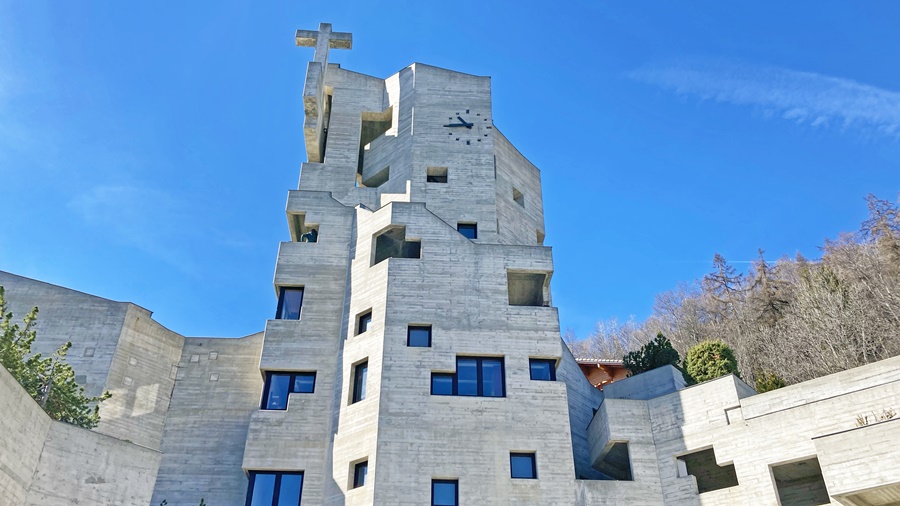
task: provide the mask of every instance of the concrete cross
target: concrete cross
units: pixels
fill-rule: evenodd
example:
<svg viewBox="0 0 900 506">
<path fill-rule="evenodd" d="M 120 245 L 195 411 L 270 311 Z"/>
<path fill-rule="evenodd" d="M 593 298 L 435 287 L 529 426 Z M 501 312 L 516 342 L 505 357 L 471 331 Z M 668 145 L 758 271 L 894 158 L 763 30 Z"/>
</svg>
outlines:
<svg viewBox="0 0 900 506">
<path fill-rule="evenodd" d="M 352 45 L 352 34 L 347 32 L 332 32 L 332 25 L 329 23 L 320 23 L 318 32 L 310 30 L 297 30 L 295 38 L 297 46 L 316 47 L 313 61 L 322 63 L 323 65 L 327 64 L 328 52 L 329 48 L 342 49 L 351 49 Z"/>
</svg>

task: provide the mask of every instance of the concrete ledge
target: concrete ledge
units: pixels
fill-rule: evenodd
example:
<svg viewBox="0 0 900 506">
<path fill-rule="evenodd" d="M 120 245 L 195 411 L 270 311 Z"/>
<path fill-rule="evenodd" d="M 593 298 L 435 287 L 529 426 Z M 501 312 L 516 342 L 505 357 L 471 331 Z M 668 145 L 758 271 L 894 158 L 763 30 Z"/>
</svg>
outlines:
<svg viewBox="0 0 900 506">
<path fill-rule="evenodd" d="M 607 399 L 619 399 L 648 400 L 678 391 L 686 387 L 686 383 L 681 372 L 671 365 L 662 367 L 620 380 L 605 386 L 603 391 Z"/>
</svg>

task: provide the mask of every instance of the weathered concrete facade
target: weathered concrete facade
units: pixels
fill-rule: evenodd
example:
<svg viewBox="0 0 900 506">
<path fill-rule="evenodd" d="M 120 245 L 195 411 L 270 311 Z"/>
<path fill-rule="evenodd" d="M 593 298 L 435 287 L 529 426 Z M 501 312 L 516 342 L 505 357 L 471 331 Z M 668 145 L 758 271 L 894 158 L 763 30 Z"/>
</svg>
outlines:
<svg viewBox="0 0 900 506">
<path fill-rule="evenodd" d="M 679 372 L 668 367 L 623 380 L 609 372 L 593 384 L 562 342 L 549 288 L 554 260 L 545 245 L 540 173 L 493 125 L 490 79 L 414 63 L 386 79 L 362 75 L 328 63 L 328 49 L 350 49 L 352 38 L 323 24 L 318 32 L 298 31 L 297 45 L 316 46 L 303 93 L 304 136 L 310 162 L 303 163 L 298 188 L 287 193 L 286 218 L 292 241 L 280 244 L 273 280 L 273 319 L 266 321 L 264 332 L 238 339 L 185 338 L 158 325 L 147 310 L 1 272 L 14 313 L 40 306 L 39 352 L 73 341 L 70 359 L 89 395 L 112 391 L 95 432 L 52 422 L 5 371 L 0 371 L 0 403 L 9 416 L 0 417 L 0 504 L 138 504 L 196 506 L 203 497 L 210 506 L 273 505 L 274 497 L 252 493 L 256 476 L 269 476 L 274 492 L 302 474 L 302 505 L 432 505 L 432 481 L 455 484 L 456 505 L 627 505 L 842 504 L 857 506 L 900 504 L 900 424 L 888 414 L 900 408 L 900 357 L 761 395 L 732 375 L 688 388 Z M 512 478 L 511 454 L 531 455 L 534 477 Z M 532 372 L 532 362 L 549 366 L 546 378 Z M 411 333 L 427 331 L 427 341 L 412 341 Z M 290 377 L 282 393 L 275 377 Z M 470 381 L 463 368 L 476 366 Z"/>
</svg>

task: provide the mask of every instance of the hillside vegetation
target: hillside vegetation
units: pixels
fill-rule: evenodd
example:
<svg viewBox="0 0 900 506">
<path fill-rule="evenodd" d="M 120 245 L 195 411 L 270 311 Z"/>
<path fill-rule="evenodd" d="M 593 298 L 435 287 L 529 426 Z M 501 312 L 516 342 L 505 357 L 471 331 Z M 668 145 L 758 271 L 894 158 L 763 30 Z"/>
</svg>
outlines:
<svg viewBox="0 0 900 506">
<path fill-rule="evenodd" d="M 618 358 L 648 342 L 661 331 L 683 357 L 691 346 L 707 340 L 722 340 L 733 348 L 737 358 L 741 376 L 752 385 L 758 377 L 776 375 L 791 384 L 866 364 L 900 354 L 900 210 L 896 204 L 870 195 L 867 199 L 869 216 L 859 230 L 825 242 L 820 260 L 810 260 L 800 256 L 768 262 L 761 251 L 748 273 L 739 272 L 717 253 L 713 260 L 713 270 L 701 279 L 658 295 L 652 314 L 645 322 L 601 322 L 589 338 L 579 340 L 568 334 L 566 341 L 576 357 Z"/>
</svg>

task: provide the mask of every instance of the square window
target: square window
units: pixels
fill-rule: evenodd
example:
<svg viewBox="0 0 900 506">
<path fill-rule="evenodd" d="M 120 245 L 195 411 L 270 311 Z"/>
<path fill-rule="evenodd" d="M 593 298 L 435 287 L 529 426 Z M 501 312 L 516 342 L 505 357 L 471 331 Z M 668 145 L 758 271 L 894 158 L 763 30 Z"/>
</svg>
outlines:
<svg viewBox="0 0 900 506">
<path fill-rule="evenodd" d="M 431 395 L 454 395 L 453 389 L 454 379 L 454 375 L 451 373 L 432 373 Z"/>
<path fill-rule="evenodd" d="M 426 182 L 431 183 L 448 183 L 448 167 L 427 167 Z"/>
<path fill-rule="evenodd" d="M 510 453 L 510 460 L 511 478 L 518 479 L 537 479 L 535 453 Z"/>
<path fill-rule="evenodd" d="M 458 506 L 458 480 L 442 480 L 434 479 L 432 482 L 432 497 L 431 506 Z"/>
<path fill-rule="evenodd" d="M 431 347 L 431 326 L 408 326 L 408 336 L 407 345 L 410 347 Z"/>
<path fill-rule="evenodd" d="M 357 463 L 354 467 L 353 486 L 352 488 L 356 488 L 364 486 L 366 478 L 368 465 L 367 461 Z"/>
<path fill-rule="evenodd" d="M 477 223 L 458 223 L 457 228 L 458 232 L 464 236 L 469 239 L 477 239 Z"/>
<path fill-rule="evenodd" d="M 357 330 L 356 335 L 362 334 L 367 331 L 371 323 L 372 319 L 372 311 L 368 310 L 360 315 L 357 320 Z"/>
<path fill-rule="evenodd" d="M 299 320 L 303 297 L 303 287 L 281 287 L 279 290 L 279 298 L 275 319 L 282 319 Z"/>
<path fill-rule="evenodd" d="M 301 498 L 303 477 L 303 472 L 264 472 L 250 471 L 246 504 L 248 506 L 299 506 Z"/>
<path fill-rule="evenodd" d="M 292 393 L 314 393 L 316 375 L 314 371 L 310 373 L 295 373 L 291 390 Z"/>
<path fill-rule="evenodd" d="M 555 363 L 556 361 L 552 359 L 529 359 L 530 369 L 530 376 L 531 380 L 548 381 L 555 381 L 556 379 Z"/>
<path fill-rule="evenodd" d="M 351 404 L 365 399 L 366 395 L 367 362 L 367 360 L 355 366 L 354 371 L 354 376 L 352 397 Z"/>
</svg>

